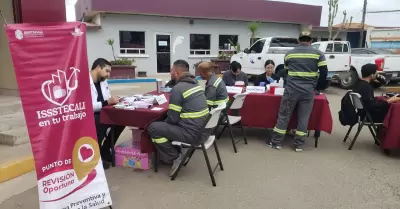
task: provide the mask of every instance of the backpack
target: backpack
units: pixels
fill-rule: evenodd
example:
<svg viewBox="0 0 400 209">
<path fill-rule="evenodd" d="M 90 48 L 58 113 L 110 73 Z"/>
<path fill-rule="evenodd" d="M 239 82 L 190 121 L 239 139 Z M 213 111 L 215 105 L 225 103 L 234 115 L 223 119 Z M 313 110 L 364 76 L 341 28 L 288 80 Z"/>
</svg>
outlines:
<svg viewBox="0 0 400 209">
<path fill-rule="evenodd" d="M 358 121 L 358 115 L 354 107 L 353 106 L 350 96 L 351 91 L 350 91 L 345 94 L 345 95 L 341 100 L 341 109 L 338 113 L 339 115 L 339 119 L 340 123 L 344 126 L 348 126 L 347 125 L 351 126 L 355 125 Z"/>
</svg>

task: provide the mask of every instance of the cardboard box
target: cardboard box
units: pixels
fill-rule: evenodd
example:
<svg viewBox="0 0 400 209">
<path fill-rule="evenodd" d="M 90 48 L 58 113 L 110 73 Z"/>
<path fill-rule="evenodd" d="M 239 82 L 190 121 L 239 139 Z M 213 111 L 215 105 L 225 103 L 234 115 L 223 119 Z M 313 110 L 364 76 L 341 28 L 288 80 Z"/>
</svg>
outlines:
<svg viewBox="0 0 400 209">
<path fill-rule="evenodd" d="M 151 157 L 149 154 L 145 153 L 141 153 L 140 149 L 140 145 L 139 143 L 139 147 L 136 147 L 134 142 L 131 140 L 123 143 L 122 143 L 115 148 L 115 161 L 117 166 L 121 166 L 134 168 L 146 170 L 151 168 Z"/>
</svg>

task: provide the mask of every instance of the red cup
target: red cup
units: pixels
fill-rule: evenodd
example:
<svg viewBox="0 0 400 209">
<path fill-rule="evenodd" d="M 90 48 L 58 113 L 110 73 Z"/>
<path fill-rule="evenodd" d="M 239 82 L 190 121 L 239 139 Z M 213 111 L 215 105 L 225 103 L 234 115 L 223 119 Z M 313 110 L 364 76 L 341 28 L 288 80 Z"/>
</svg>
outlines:
<svg viewBox="0 0 400 209">
<path fill-rule="evenodd" d="M 270 86 L 270 93 L 273 94 L 275 93 L 275 90 L 277 86 Z"/>
</svg>

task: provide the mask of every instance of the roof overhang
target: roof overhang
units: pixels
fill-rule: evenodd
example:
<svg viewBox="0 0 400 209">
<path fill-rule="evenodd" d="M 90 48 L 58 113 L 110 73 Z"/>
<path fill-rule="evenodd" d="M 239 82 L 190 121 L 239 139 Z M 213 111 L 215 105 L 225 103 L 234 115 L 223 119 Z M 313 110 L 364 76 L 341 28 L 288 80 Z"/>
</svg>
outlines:
<svg viewBox="0 0 400 209">
<path fill-rule="evenodd" d="M 100 12 L 109 13 L 126 14 L 147 15 L 169 17 L 175 17 L 197 19 L 230 20 L 241 21 L 276 22 L 281 23 L 302 24 L 313 25 L 315 26 L 320 24 L 322 6 L 316 6 L 273 1 L 254 1 L 232 0 L 213 0 L 191 1 L 184 0 L 154 1 L 141 1 L 140 5 L 137 2 L 129 0 L 82 0 L 77 3 L 82 5 L 76 5 L 77 13 L 77 17 L 83 14 L 83 8 L 88 8 L 84 14 L 90 19 L 96 13 Z"/>
</svg>

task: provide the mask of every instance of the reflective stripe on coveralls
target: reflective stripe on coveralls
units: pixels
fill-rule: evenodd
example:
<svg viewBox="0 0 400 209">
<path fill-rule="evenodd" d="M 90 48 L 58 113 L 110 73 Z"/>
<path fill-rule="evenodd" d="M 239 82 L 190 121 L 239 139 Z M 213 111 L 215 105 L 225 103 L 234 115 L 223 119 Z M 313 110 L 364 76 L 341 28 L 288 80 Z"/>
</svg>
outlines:
<svg viewBox="0 0 400 209">
<path fill-rule="evenodd" d="M 206 91 L 207 105 L 212 106 L 217 106 L 220 104 L 229 102 L 229 97 L 227 92 L 226 87 L 221 78 L 215 75 L 214 74 L 206 84 Z M 209 82 L 213 82 L 212 84 L 210 83 L 209 85 Z"/>
<path fill-rule="evenodd" d="M 293 112 L 296 107 L 297 109 L 297 130 L 295 134 L 294 146 L 301 146 L 304 142 L 304 138 L 307 134 L 308 121 L 311 113 L 314 102 L 314 93 L 317 82 L 318 82 L 319 74 L 318 68 L 327 65 L 324 54 L 319 50 L 308 45 L 302 45 L 301 45 L 288 52 L 284 59 L 285 61 L 285 68 L 288 72 L 288 76 L 286 82 L 284 95 L 283 95 L 278 115 L 279 115 L 277 123 L 273 130 L 276 134 L 271 138 L 271 142 L 276 145 L 281 145 Z"/>
<path fill-rule="evenodd" d="M 162 138 L 156 138 L 152 139 L 152 142 L 159 144 L 160 144 L 164 143 L 168 141 L 165 137 L 160 137 Z"/>
</svg>

